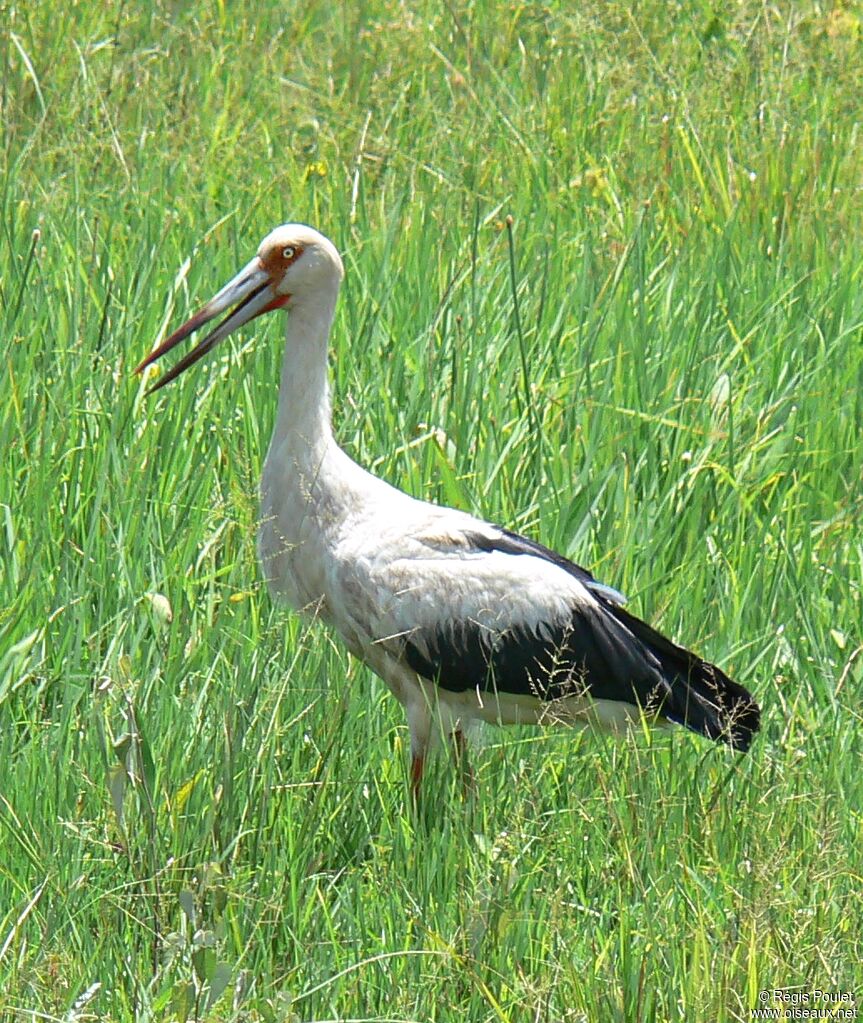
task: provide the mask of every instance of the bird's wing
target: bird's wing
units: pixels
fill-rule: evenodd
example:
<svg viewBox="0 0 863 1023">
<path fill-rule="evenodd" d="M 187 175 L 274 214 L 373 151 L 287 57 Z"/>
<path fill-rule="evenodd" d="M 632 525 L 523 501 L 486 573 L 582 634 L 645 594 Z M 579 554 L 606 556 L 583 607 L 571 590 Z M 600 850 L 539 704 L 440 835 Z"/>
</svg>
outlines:
<svg viewBox="0 0 863 1023">
<path fill-rule="evenodd" d="M 364 634 L 364 642 L 381 646 L 419 675 L 454 693 L 472 690 L 533 697 L 544 702 L 575 696 L 632 704 L 744 749 L 758 726 L 757 708 L 748 693 L 714 666 L 676 645 L 624 610 L 620 593 L 596 581 L 590 573 L 538 543 L 459 513 L 441 513 L 440 517 L 355 532 L 351 546 L 341 552 L 343 611 Z"/>
<path fill-rule="evenodd" d="M 626 599 L 618 590 L 599 581 L 586 569 L 544 545 L 501 527 L 488 527 L 483 524 L 483 528 L 464 531 L 480 550 L 497 551 L 513 555 L 531 556 L 542 559 L 558 567 L 578 580 L 593 594 L 604 598 L 616 605 L 625 605 Z"/>
<path fill-rule="evenodd" d="M 534 696 L 545 701 L 589 691 L 596 698 L 639 702 L 632 681 L 658 682 L 661 676 L 645 658 L 640 642 L 608 612 L 623 602 L 621 594 L 597 581 L 587 570 L 531 540 L 467 516 L 452 514 L 405 528 L 366 534 L 341 561 L 344 572 L 339 590 L 346 598 L 345 611 L 370 642 L 382 645 L 422 676 L 453 692 L 478 689 Z"/>
</svg>

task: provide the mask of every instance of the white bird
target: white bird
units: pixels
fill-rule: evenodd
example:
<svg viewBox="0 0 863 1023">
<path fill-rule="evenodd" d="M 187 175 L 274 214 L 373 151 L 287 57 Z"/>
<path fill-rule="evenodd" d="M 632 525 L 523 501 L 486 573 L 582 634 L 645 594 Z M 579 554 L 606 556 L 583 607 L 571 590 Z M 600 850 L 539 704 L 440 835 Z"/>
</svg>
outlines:
<svg viewBox="0 0 863 1023">
<path fill-rule="evenodd" d="M 673 722 L 745 752 L 759 727 L 760 710 L 748 691 L 697 655 L 671 642 L 623 608 L 624 598 L 580 566 L 536 542 L 460 511 L 416 500 L 364 470 L 339 447 L 333 436 L 327 366 L 329 335 L 344 267 L 337 250 L 327 238 L 308 226 L 288 223 L 273 230 L 262 242 L 256 256 L 196 314 L 154 350 L 138 367 L 139 372 L 220 313 L 233 309 L 213 331 L 149 389 L 154 391 L 170 382 L 241 325 L 270 310 L 286 308 L 288 317 L 275 428 L 263 470 L 258 544 L 263 573 L 273 596 L 326 622 L 340 634 L 350 651 L 379 675 L 406 710 L 410 733 L 412 790 L 416 796 L 427 753 L 438 737 L 451 737 L 458 752 L 464 749 L 463 731 L 471 722 L 597 725 L 620 731 L 643 719 L 661 725 Z"/>
</svg>

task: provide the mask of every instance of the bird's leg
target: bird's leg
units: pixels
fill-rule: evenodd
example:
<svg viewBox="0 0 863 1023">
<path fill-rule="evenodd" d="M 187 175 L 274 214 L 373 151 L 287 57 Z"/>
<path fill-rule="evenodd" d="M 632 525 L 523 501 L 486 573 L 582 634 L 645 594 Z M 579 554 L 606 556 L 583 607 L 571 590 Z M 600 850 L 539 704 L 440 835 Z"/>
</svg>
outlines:
<svg viewBox="0 0 863 1023">
<path fill-rule="evenodd" d="M 420 786 L 423 774 L 426 755 L 429 748 L 432 722 L 428 706 L 423 699 L 409 702 L 406 709 L 410 734 L 410 749 L 411 757 L 410 780 L 410 790 L 414 807 L 419 806 L 419 798 Z"/>
<path fill-rule="evenodd" d="M 466 799 L 475 791 L 475 778 L 469 758 L 467 744 L 464 734 L 460 727 L 453 731 L 452 735 L 454 758 L 462 776 L 463 790 Z"/>
<path fill-rule="evenodd" d="M 412 800 L 415 806 L 419 803 L 420 786 L 424 768 L 425 758 L 424 753 L 414 752 L 411 758 L 410 781 L 410 785 Z"/>
</svg>

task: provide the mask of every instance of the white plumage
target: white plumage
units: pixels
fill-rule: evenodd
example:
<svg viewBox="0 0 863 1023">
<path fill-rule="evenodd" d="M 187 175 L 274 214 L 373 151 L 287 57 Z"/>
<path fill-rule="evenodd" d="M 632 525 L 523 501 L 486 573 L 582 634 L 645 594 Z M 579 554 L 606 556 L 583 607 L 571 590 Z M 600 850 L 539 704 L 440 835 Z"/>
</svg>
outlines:
<svg viewBox="0 0 863 1023">
<path fill-rule="evenodd" d="M 279 227 L 264 239 L 256 257 L 198 313 L 145 359 L 139 371 L 220 313 L 234 307 L 222 323 L 153 386 L 152 391 L 168 383 L 241 324 L 271 309 L 286 308 L 289 313 L 276 423 L 261 482 L 260 561 L 271 593 L 294 607 L 317 615 L 340 634 L 351 652 L 372 667 L 406 709 L 411 734 L 412 780 L 418 786 L 426 753 L 436 734 L 453 735 L 461 747 L 463 729 L 473 718 L 496 723 L 596 723 L 616 728 L 644 714 L 659 723 L 673 721 L 745 751 L 759 726 L 759 710 L 749 693 L 712 665 L 669 641 L 622 609 L 623 597 L 576 565 L 540 545 L 464 513 L 418 501 L 365 471 L 341 450 L 332 435 L 326 350 L 343 269 L 333 244 L 310 226 L 292 224 Z"/>
</svg>

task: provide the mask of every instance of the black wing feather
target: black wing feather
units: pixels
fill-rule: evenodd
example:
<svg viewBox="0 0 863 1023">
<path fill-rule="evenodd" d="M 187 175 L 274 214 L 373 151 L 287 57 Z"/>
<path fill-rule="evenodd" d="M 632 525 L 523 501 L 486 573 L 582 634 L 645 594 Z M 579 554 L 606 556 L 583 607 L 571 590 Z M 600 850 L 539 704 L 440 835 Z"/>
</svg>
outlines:
<svg viewBox="0 0 863 1023">
<path fill-rule="evenodd" d="M 536 633 L 518 625 L 497 631 L 469 620 L 447 620 L 432 630 L 422 630 L 405 640 L 405 657 L 412 670 L 452 693 L 472 690 L 528 695 L 547 701 L 586 694 L 594 699 L 621 702 L 641 707 L 648 714 L 657 714 L 712 739 L 721 740 L 740 750 L 747 750 L 759 725 L 759 708 L 749 693 L 715 666 L 674 643 L 603 595 L 601 591 L 592 591 L 597 604 L 575 606 L 566 622 L 544 623 Z M 588 585 L 596 580 L 589 572 L 553 551 L 506 530 L 499 539 L 472 533 L 467 540 L 480 550 L 544 558 Z"/>
</svg>

